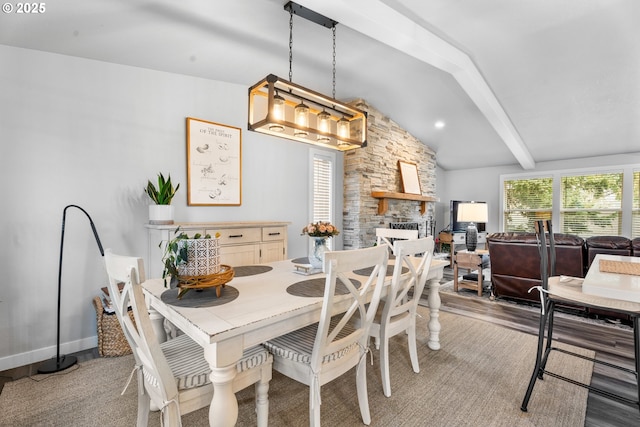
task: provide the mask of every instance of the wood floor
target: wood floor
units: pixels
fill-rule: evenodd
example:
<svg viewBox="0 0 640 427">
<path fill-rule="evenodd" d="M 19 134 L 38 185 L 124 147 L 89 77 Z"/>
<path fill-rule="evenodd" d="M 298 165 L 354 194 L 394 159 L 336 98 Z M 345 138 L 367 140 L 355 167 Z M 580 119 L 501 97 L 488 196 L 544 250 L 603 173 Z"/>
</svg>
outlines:
<svg viewBox="0 0 640 427">
<path fill-rule="evenodd" d="M 633 355 L 634 347 L 631 329 L 624 329 L 610 325 L 585 322 L 576 315 L 560 313 L 555 316 L 554 337 L 560 341 L 596 351 L 596 359 L 620 365 L 633 370 L 634 360 Z M 490 301 L 488 291 L 482 297 L 478 297 L 475 291 L 462 290 L 457 294 L 450 292 L 441 292 L 442 310 L 455 313 L 501 325 L 508 328 L 537 335 L 539 323 L 539 309 L 500 301 Z M 637 405 L 626 405 L 590 392 L 587 407 L 585 427 L 617 427 L 640 426 L 640 411 Z M 592 385 L 606 389 L 633 399 L 638 399 L 635 375 L 619 371 L 596 363 L 592 379 Z M 536 409 L 529 406 L 529 412 Z"/>
</svg>

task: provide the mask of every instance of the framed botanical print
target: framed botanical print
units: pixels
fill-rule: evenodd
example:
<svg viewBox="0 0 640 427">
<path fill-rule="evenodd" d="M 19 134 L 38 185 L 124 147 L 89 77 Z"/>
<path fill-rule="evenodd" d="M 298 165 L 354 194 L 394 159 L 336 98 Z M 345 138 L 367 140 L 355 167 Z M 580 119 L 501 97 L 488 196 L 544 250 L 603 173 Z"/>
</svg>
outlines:
<svg viewBox="0 0 640 427">
<path fill-rule="evenodd" d="M 191 206 L 232 206 L 241 205 L 242 174 L 241 169 L 241 129 L 213 122 L 187 117 L 187 181 L 188 185 L 187 194 L 187 204 Z"/>
</svg>

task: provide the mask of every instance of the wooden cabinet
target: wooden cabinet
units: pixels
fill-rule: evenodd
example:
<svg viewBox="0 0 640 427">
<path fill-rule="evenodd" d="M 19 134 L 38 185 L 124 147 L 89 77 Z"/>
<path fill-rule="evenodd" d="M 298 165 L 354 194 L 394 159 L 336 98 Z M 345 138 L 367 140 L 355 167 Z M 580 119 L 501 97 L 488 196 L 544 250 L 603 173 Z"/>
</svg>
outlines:
<svg viewBox="0 0 640 427">
<path fill-rule="evenodd" d="M 250 265 L 287 259 L 287 230 L 288 222 L 213 222 L 211 223 L 177 223 L 170 225 L 144 225 L 148 230 L 148 253 L 145 261 L 147 278 L 161 277 L 162 271 L 162 257 L 166 243 L 174 237 L 175 230 L 180 226 L 180 231 L 192 236 L 197 233 L 214 235 L 220 232 L 220 243 L 221 263 L 233 266 Z"/>
</svg>

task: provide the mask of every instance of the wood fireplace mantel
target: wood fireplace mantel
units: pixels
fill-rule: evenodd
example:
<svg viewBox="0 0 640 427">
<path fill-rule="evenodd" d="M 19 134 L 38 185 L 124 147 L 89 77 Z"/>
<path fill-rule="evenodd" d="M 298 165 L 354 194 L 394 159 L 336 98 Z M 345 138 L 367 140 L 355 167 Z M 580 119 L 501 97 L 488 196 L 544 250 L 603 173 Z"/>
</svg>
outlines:
<svg viewBox="0 0 640 427">
<path fill-rule="evenodd" d="M 385 214 L 388 209 L 388 200 L 391 199 L 404 200 L 417 201 L 421 202 L 420 212 L 423 216 L 426 211 L 426 202 L 436 202 L 440 200 L 436 197 L 417 195 L 419 194 L 401 193 L 393 192 L 373 191 L 370 195 L 374 198 L 379 199 L 378 204 L 378 214 L 381 215 Z"/>
</svg>

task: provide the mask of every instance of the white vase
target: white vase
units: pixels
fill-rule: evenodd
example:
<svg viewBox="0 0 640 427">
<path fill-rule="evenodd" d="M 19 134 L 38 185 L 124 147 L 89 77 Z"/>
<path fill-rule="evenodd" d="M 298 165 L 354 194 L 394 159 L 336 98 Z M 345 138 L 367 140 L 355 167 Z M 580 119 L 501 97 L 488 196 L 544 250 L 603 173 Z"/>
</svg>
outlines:
<svg viewBox="0 0 640 427">
<path fill-rule="evenodd" d="M 160 225 L 169 225 L 174 223 L 174 207 L 171 205 L 149 205 L 149 224 Z"/>
<path fill-rule="evenodd" d="M 327 237 L 312 237 L 313 241 L 313 247 L 309 256 L 309 262 L 314 269 L 322 269 L 324 262 L 324 253 L 328 250 L 327 245 Z"/>
</svg>

